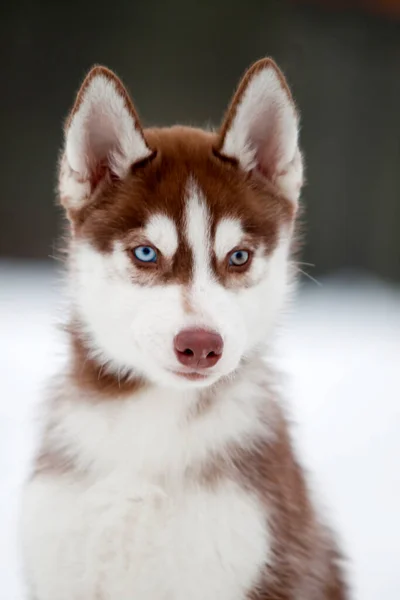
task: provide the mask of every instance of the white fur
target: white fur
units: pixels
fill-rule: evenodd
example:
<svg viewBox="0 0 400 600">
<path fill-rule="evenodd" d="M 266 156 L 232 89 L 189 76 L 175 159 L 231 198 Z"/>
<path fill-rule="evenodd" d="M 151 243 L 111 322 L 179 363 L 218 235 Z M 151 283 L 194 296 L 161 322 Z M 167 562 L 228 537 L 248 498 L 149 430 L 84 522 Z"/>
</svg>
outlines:
<svg viewBox="0 0 400 600">
<path fill-rule="evenodd" d="M 91 184 L 89 179 L 85 179 L 80 177 L 79 173 L 73 171 L 68 163 L 65 153 L 60 166 L 59 189 L 61 201 L 67 208 L 74 207 L 78 207 L 80 203 L 89 198 L 91 193 Z"/>
<path fill-rule="evenodd" d="M 272 180 L 291 201 L 297 203 L 303 177 L 303 170 L 301 157 L 298 147 L 298 119 L 294 105 L 282 83 L 274 67 L 269 65 L 260 71 L 255 73 L 249 82 L 238 105 L 231 125 L 225 136 L 222 148 L 222 153 L 238 159 L 243 169 L 247 171 L 258 168 L 269 176 Z"/>
<path fill-rule="evenodd" d="M 206 203 L 201 191 L 192 178 L 188 183 L 187 188 L 186 219 L 186 235 L 188 243 L 191 248 L 193 253 L 194 273 L 194 283 L 196 286 L 201 285 L 212 278 L 210 266 L 211 255 L 210 248 L 210 221 Z"/>
<path fill-rule="evenodd" d="M 222 261 L 226 256 L 230 252 L 237 246 L 239 245 L 243 238 L 244 233 L 241 224 L 239 220 L 231 218 L 224 218 L 218 223 L 215 235 L 215 240 L 214 247 L 217 258 Z"/>
<path fill-rule="evenodd" d="M 29 563 L 31 586 L 36 598 L 42 600 L 187 600 L 242 600 L 254 584 L 268 554 L 268 538 L 265 515 L 255 499 L 234 483 L 226 483 L 213 491 L 194 486 L 174 491 L 168 491 L 149 485 L 137 486 L 134 482 L 113 480 L 91 483 L 64 478 L 39 478 L 31 485 L 25 502 L 26 556 Z"/>
<path fill-rule="evenodd" d="M 156 214 L 151 217 L 145 228 L 144 234 L 152 244 L 158 248 L 162 254 L 171 257 L 174 255 L 178 247 L 178 236 L 176 226 L 172 219 L 165 215 L 161 214 Z"/>
<path fill-rule="evenodd" d="M 122 478 L 141 477 L 149 478 L 154 482 L 168 475 L 168 481 L 180 481 L 189 468 L 198 469 L 210 455 L 224 454 L 226 448 L 233 443 L 243 446 L 250 440 L 272 435 L 267 423 L 272 420 L 270 400 L 265 390 L 266 382 L 261 367 L 246 369 L 246 377 L 238 376 L 230 384 L 222 385 L 219 391 L 218 398 L 200 419 L 192 418 L 200 393 L 195 389 L 176 390 L 153 387 L 141 391 L 131 398 L 116 398 L 114 402 L 96 404 L 96 398 L 85 396 L 78 403 L 75 397 L 83 392 L 68 385 L 63 397 L 52 409 L 54 425 L 48 436 L 51 447 L 57 450 L 74 449 L 71 455 L 79 470 L 104 478 L 118 473 Z"/>
<path fill-rule="evenodd" d="M 65 149 L 65 157 L 72 172 L 61 173 L 60 188 L 65 196 L 68 196 L 72 207 L 76 207 L 87 195 L 82 196 L 68 181 L 75 172 L 82 181 L 89 181 L 92 172 L 98 164 L 106 161 L 113 172 L 121 178 L 125 177 L 131 165 L 148 157 L 151 153 L 123 97 L 118 90 L 113 80 L 102 74 L 98 74 L 93 77 L 86 88 L 80 105 L 73 117 L 66 132 Z"/>
</svg>

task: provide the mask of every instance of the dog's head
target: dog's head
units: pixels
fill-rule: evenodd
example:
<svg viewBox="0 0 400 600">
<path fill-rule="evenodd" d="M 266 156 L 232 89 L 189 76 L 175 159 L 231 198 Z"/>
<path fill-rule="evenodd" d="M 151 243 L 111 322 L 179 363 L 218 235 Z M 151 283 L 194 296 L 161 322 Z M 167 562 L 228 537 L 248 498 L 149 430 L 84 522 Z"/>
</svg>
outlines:
<svg viewBox="0 0 400 600">
<path fill-rule="evenodd" d="M 131 101 L 120 80 L 110 71 L 101 67 L 93 68 L 84 82 L 66 125 L 66 141 L 60 169 L 60 197 L 69 217 L 72 233 L 70 251 L 71 281 L 75 314 L 92 357 L 111 371 L 133 373 L 158 384 L 176 386 L 206 386 L 234 371 L 242 361 L 262 346 L 283 302 L 287 287 L 290 244 L 302 180 L 302 161 L 298 146 L 298 116 L 284 77 L 270 59 L 257 62 L 247 73 L 234 97 L 220 131 L 216 133 L 182 127 L 143 130 Z"/>
</svg>

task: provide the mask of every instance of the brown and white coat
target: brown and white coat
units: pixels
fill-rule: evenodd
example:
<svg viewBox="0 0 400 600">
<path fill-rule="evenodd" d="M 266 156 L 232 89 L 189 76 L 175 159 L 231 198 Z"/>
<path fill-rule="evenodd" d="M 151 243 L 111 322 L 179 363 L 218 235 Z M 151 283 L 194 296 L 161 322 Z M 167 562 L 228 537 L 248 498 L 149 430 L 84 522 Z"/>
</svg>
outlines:
<svg viewBox="0 0 400 600">
<path fill-rule="evenodd" d="M 66 329 L 69 352 L 65 366 L 49 390 L 40 448 L 25 492 L 22 519 L 27 583 L 34 600 L 344 600 L 347 595 L 335 542 L 311 502 L 301 467 L 295 458 L 275 376 L 264 357 L 291 287 L 293 266 L 290 258 L 303 173 L 298 145 L 298 114 L 283 76 L 270 59 L 257 62 L 245 75 L 218 133 L 183 127 L 143 130 L 127 92 L 114 73 L 96 66 L 85 80 L 66 125 L 66 141 L 60 167 L 60 199 L 68 214 L 71 232 L 68 250 L 70 312 Z M 222 340 L 218 358 L 205 367 L 184 364 L 176 347 L 176 335 L 185 330 L 211 331 Z"/>
</svg>

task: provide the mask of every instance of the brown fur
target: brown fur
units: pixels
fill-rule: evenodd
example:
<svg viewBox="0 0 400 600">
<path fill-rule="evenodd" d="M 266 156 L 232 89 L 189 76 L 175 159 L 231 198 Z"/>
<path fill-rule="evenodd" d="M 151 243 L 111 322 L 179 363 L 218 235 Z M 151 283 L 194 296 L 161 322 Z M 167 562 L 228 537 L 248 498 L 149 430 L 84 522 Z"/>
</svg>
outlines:
<svg viewBox="0 0 400 600">
<path fill-rule="evenodd" d="M 217 457 L 205 466 L 200 476 L 205 485 L 215 486 L 228 477 L 241 483 L 243 487 L 256 495 L 265 507 L 271 539 L 271 550 L 272 558 L 265 566 L 255 587 L 248 592 L 247 600 L 323 600 L 346 600 L 348 596 L 347 588 L 342 571 L 343 558 L 338 552 L 332 533 L 319 522 L 310 499 L 302 468 L 296 460 L 286 422 L 278 408 L 274 414 L 268 417 L 274 421 L 274 437 L 270 440 L 254 440 L 252 447 L 245 449 L 238 447 L 227 448 L 223 456 Z"/>
<path fill-rule="evenodd" d="M 246 488 L 255 491 L 265 505 L 269 515 L 269 525 L 272 541 L 272 561 L 265 568 L 256 587 L 249 593 L 248 600 L 287 600 L 295 598 L 334 600 L 343 600 L 347 597 L 339 568 L 339 558 L 330 534 L 317 520 L 306 486 L 302 470 L 294 456 L 286 424 L 282 419 L 277 432 L 277 439 L 270 443 L 263 441 L 254 450 L 236 452 L 233 459 L 235 467 Z"/>
<path fill-rule="evenodd" d="M 123 374 L 119 376 L 107 371 L 107 367 L 99 365 L 97 361 L 91 357 L 77 323 L 75 323 L 67 328 L 70 338 L 72 353 L 72 359 L 70 366 L 69 377 L 73 381 L 74 385 L 90 398 L 95 398 L 98 400 L 110 399 L 108 400 L 118 399 L 133 394 L 146 385 L 141 379 L 131 374 Z"/>
</svg>

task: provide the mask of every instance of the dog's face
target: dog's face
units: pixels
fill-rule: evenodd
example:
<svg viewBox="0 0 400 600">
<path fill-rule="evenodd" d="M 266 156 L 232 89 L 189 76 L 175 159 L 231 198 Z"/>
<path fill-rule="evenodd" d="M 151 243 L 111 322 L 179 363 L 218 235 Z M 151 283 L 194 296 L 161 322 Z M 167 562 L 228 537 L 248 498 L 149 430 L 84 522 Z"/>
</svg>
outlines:
<svg viewBox="0 0 400 600">
<path fill-rule="evenodd" d="M 289 250 L 302 174 L 301 158 L 297 145 L 298 122 L 293 103 L 282 76 L 273 63 L 267 60 L 256 64 L 247 74 L 232 104 L 220 134 L 182 127 L 142 131 L 135 111 L 121 82 L 105 68 L 95 68 L 84 82 L 66 129 L 66 146 L 61 165 L 60 186 L 61 200 L 68 212 L 72 228 L 70 263 L 75 316 L 92 357 L 110 371 L 135 374 L 161 385 L 176 386 L 207 386 L 234 371 L 243 360 L 263 345 L 284 299 L 287 287 Z"/>
</svg>

